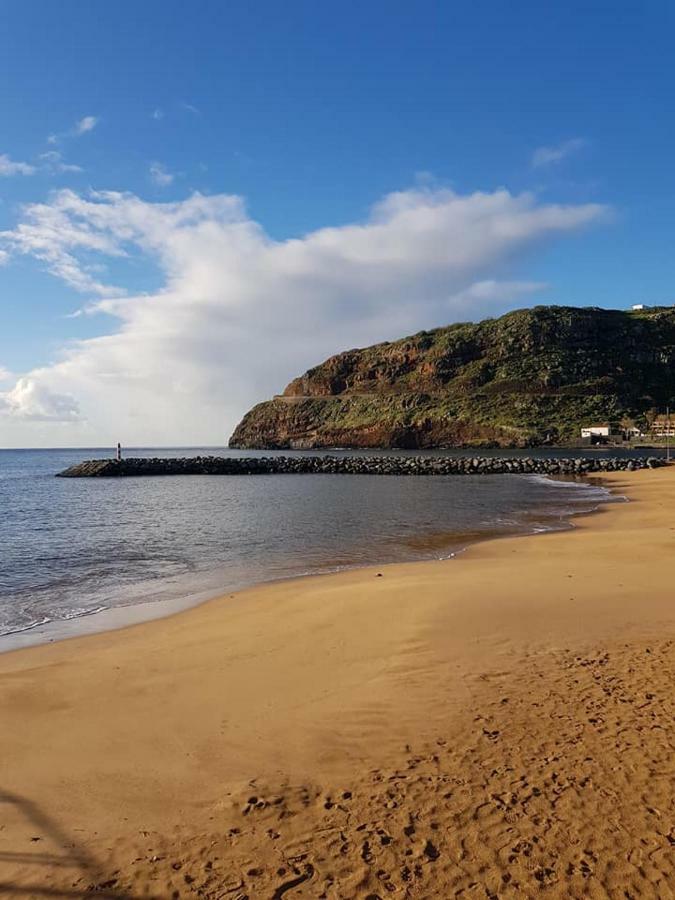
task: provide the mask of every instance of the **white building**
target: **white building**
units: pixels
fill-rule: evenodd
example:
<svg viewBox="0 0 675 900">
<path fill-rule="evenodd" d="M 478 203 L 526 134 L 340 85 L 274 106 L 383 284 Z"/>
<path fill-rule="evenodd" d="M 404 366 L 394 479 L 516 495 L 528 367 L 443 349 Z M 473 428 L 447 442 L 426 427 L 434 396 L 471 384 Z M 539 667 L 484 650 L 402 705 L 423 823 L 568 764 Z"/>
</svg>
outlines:
<svg viewBox="0 0 675 900">
<path fill-rule="evenodd" d="M 640 311 L 646 309 L 646 305 L 639 303 L 641 304 L 636 304 L 632 305 L 631 309 L 634 311 Z"/>
<path fill-rule="evenodd" d="M 608 424 L 600 424 L 598 425 L 594 425 L 583 427 L 581 429 L 581 438 L 604 437 L 609 437 L 611 432 L 610 425 Z"/>
<path fill-rule="evenodd" d="M 651 433 L 656 436 L 669 437 L 675 436 L 675 417 L 660 415 L 653 420 L 651 427 Z"/>
</svg>

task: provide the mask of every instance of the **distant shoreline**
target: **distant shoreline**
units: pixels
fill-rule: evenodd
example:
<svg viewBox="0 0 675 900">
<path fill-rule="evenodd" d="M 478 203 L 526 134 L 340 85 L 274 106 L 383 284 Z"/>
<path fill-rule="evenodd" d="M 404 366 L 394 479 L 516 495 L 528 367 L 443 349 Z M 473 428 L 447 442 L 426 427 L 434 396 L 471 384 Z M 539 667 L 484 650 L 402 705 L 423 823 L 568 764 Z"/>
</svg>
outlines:
<svg viewBox="0 0 675 900">
<path fill-rule="evenodd" d="M 356 453 L 401 452 L 410 452 L 422 454 L 445 452 L 452 453 L 463 452 L 468 453 L 488 451 L 504 451 L 521 453 L 556 452 L 573 452 L 598 451 L 604 452 L 621 451 L 635 452 L 643 450 L 667 451 L 667 445 L 665 441 L 645 444 L 628 442 L 589 445 L 578 443 L 552 444 L 540 444 L 531 446 L 486 444 L 445 446 L 418 448 L 410 448 L 394 446 L 322 446 L 302 448 L 281 447 L 249 448 L 230 447 L 226 444 L 170 445 L 159 446 L 143 444 L 122 446 L 124 453 L 136 453 L 149 449 L 168 451 L 210 450 L 235 455 L 242 455 L 248 452 L 259 453 L 281 453 L 300 454 L 309 452 L 314 453 L 327 453 L 348 451 Z M 42 447 L 0 447 L 0 452 L 69 452 L 77 450 L 108 453 L 110 459 L 114 458 L 114 449 L 108 445 L 92 446 Z M 671 450 L 675 450 L 675 436 L 670 443 Z"/>
</svg>

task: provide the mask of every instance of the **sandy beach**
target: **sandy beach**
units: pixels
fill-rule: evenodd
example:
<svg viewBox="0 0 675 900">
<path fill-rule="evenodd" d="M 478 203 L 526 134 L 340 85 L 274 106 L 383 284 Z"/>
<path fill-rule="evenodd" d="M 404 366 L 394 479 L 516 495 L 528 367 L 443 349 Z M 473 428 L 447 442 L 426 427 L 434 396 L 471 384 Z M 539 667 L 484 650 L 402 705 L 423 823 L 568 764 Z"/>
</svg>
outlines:
<svg viewBox="0 0 675 900">
<path fill-rule="evenodd" d="M 448 898 L 453 897 L 670 898 L 675 892 L 673 782 L 675 771 L 675 468 L 604 476 L 603 481 L 632 502 L 611 504 L 576 522 L 573 531 L 484 542 L 451 561 L 394 565 L 268 585 L 221 598 L 164 620 L 0 655 L 0 897 L 196 898 Z"/>
</svg>

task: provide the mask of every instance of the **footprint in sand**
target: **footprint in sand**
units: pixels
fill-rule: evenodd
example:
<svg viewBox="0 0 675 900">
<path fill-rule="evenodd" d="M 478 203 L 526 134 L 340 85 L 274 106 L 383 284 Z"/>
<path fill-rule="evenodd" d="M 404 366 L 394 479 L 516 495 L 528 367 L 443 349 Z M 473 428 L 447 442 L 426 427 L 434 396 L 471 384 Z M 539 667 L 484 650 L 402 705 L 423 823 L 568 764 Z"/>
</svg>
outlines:
<svg viewBox="0 0 675 900">
<path fill-rule="evenodd" d="M 367 840 L 363 843 L 362 849 L 361 856 L 364 862 L 370 866 L 373 862 L 373 857 L 370 846 L 370 842 Z"/>
<path fill-rule="evenodd" d="M 295 888 L 312 878 L 314 874 L 314 867 L 310 864 L 306 864 L 305 871 L 296 877 L 288 880 L 277 887 L 272 896 L 272 900 L 281 900 L 286 892 Z"/>
</svg>

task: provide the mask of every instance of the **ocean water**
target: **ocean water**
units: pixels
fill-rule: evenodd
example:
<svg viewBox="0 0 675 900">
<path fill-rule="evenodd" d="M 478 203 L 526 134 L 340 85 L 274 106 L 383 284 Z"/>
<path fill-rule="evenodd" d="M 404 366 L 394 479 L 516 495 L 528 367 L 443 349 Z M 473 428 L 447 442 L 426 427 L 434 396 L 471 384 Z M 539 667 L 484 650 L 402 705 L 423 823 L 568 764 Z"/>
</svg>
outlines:
<svg viewBox="0 0 675 900">
<path fill-rule="evenodd" d="M 608 498 L 607 490 L 587 482 L 560 482 L 537 476 L 408 477 L 324 475 L 234 477 L 202 476 L 126 479 L 57 479 L 55 474 L 78 460 L 112 455 L 107 450 L 0 450 L 0 651 L 16 645 L 16 635 L 42 641 L 62 626 L 110 610 L 223 593 L 259 582 L 362 565 L 450 557 L 473 541 L 493 536 L 566 527 L 572 514 L 589 511 Z M 234 451 L 193 448 L 189 450 L 139 449 L 128 453 L 141 456 L 240 454 Z"/>
</svg>

